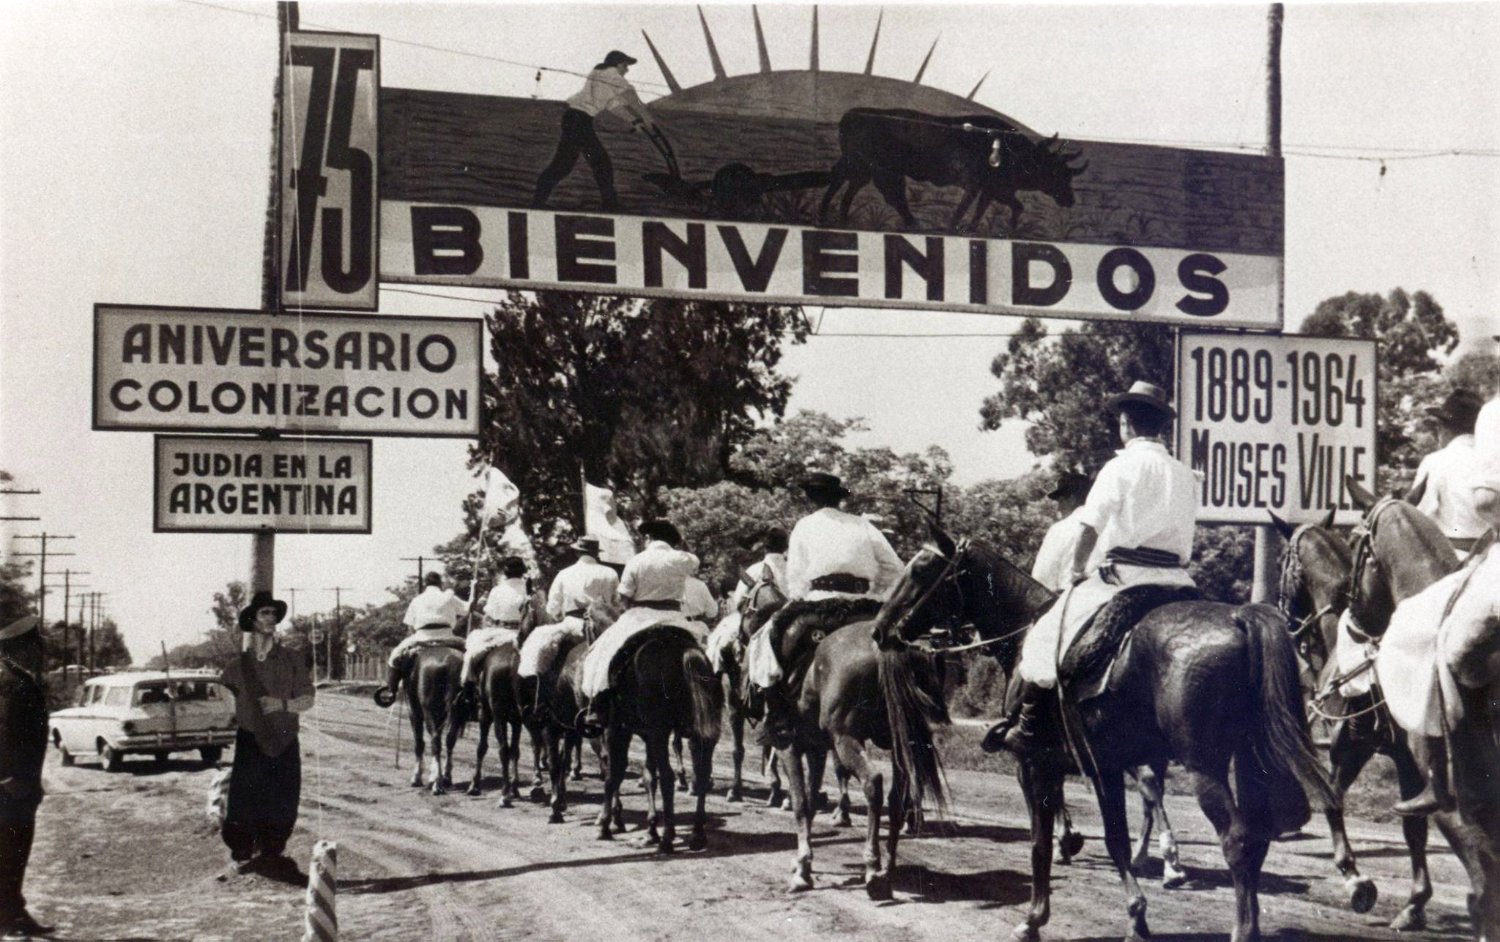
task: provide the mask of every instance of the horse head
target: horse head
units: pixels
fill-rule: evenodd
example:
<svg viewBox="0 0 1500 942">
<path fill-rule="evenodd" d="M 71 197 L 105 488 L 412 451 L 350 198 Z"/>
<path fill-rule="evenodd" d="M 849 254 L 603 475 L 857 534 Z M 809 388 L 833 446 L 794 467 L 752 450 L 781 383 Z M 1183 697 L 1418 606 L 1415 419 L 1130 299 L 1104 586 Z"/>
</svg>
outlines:
<svg viewBox="0 0 1500 942">
<path fill-rule="evenodd" d="M 1354 552 L 1348 587 L 1348 607 L 1360 629 L 1368 635 L 1382 636 L 1396 605 L 1460 566 L 1457 555 L 1437 524 L 1410 504 L 1392 497 L 1378 499 L 1349 476 L 1345 485 L 1357 505 L 1367 513 L 1354 532 Z"/>
<path fill-rule="evenodd" d="M 767 572 L 750 589 L 742 601 L 739 609 L 741 617 L 738 639 L 742 644 L 746 643 L 765 625 L 770 621 L 771 617 L 785 605 L 787 599 Z"/>
<path fill-rule="evenodd" d="M 1324 518 L 1316 522 L 1295 527 L 1268 511 L 1273 523 L 1287 540 L 1280 562 L 1278 606 L 1285 616 L 1299 653 L 1314 675 L 1320 675 L 1334 648 L 1339 616 L 1348 604 L 1347 588 L 1351 563 L 1350 549 L 1332 530 L 1335 512 L 1332 508 Z"/>
</svg>

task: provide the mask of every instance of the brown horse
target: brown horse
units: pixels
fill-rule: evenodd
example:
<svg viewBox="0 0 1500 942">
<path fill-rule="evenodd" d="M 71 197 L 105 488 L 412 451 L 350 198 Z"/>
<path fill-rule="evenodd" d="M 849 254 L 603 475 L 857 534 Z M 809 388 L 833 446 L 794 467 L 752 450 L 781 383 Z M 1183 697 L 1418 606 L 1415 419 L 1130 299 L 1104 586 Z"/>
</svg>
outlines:
<svg viewBox="0 0 1500 942">
<path fill-rule="evenodd" d="M 411 665 L 402 684 L 407 696 L 413 733 L 416 764 L 411 782 L 412 787 L 423 787 L 424 731 L 431 745 L 431 757 L 433 765 L 431 791 L 435 795 L 443 795 L 452 785 L 453 748 L 467 718 L 458 704 L 462 663 L 462 653 L 450 647 L 429 645 L 417 648 L 411 655 Z"/>
<path fill-rule="evenodd" d="M 607 767 L 603 804 L 598 819 L 598 839 L 611 840 L 611 813 L 628 766 L 628 751 L 632 737 L 639 736 L 645 744 L 648 777 L 660 791 L 664 825 L 658 837 L 652 814 L 652 835 L 661 853 L 674 851 L 675 831 L 674 795 L 676 784 L 670 757 L 670 738 L 676 733 L 689 741 L 692 758 L 696 807 L 688 849 L 701 851 L 706 845 L 706 799 L 712 766 L 712 752 L 719 736 L 723 704 L 722 691 L 696 635 L 684 628 L 664 623 L 644 630 L 631 639 L 616 658 L 620 665 L 603 737 Z"/>
<path fill-rule="evenodd" d="M 1466 664 L 1454 663 L 1455 676 L 1460 682 L 1465 716 L 1448 733 L 1461 824 L 1450 830 L 1439 816 L 1439 824 L 1464 863 L 1471 882 L 1469 908 L 1476 938 L 1500 939 L 1500 812 L 1494 781 L 1500 771 L 1500 754 L 1493 717 L 1495 701 L 1486 688 L 1495 678 L 1464 670 Z M 1459 567 L 1458 557 L 1435 523 L 1409 504 L 1391 499 L 1378 500 L 1349 478 L 1345 485 L 1365 515 L 1359 530 L 1349 582 L 1349 609 L 1360 629 L 1376 638 L 1384 634 L 1396 606 Z M 1500 647 L 1500 631 L 1485 640 L 1492 651 Z M 1478 591 L 1494 591 L 1487 585 Z"/>
<path fill-rule="evenodd" d="M 526 710 L 522 699 L 521 680 L 517 674 L 521 647 L 538 622 L 539 599 L 534 598 L 524 603 L 516 638 L 489 651 L 475 667 L 479 729 L 475 770 L 467 795 L 478 796 L 482 791 L 482 764 L 487 753 L 490 730 L 493 725 L 501 760 L 501 793 L 498 806 L 507 809 L 519 795 L 519 744 L 522 727 L 526 727 L 531 736 L 533 765 L 535 776 L 534 787 L 540 787 L 543 768 L 540 731 L 533 714 Z"/>
<path fill-rule="evenodd" d="M 1043 719 L 1045 745 L 1020 760 L 1020 775 L 1032 817 L 1033 905 L 1014 936 L 1034 940 L 1049 917 L 1053 813 L 1067 766 L 1065 738 L 1077 743 L 1078 761 L 1094 786 L 1105 828 L 1105 844 L 1127 893 L 1127 939 L 1147 938 L 1146 901 L 1132 873 L 1123 773 L 1133 766 L 1179 761 L 1192 776 L 1200 805 L 1218 832 L 1237 896 L 1234 942 L 1259 938 L 1259 875 L 1271 840 L 1307 822 L 1310 796 L 1330 806 L 1338 801 L 1313 749 L 1302 714 L 1295 653 L 1280 613 L 1268 606 L 1189 601 L 1156 607 L 1137 624 L 1115 664 L 1103 695 L 1062 710 L 1062 730 Z M 1035 616 L 1039 601 L 1021 572 L 977 540 L 958 544 L 935 530 L 936 546 L 925 547 L 910 563 L 874 627 L 885 660 L 903 655 L 910 643 L 940 625 L 972 625 L 982 637 L 996 640 L 995 653 L 1007 671 L 1015 660 L 1018 638 Z M 893 727 L 903 723 L 904 700 L 889 698 Z M 897 765 L 911 762 L 911 751 L 897 745 Z M 1237 787 L 1232 793 L 1228 774 L 1232 759 Z"/>
<path fill-rule="evenodd" d="M 726 801 L 735 803 L 743 801 L 743 781 L 742 770 L 745 753 L 745 733 L 747 723 L 759 722 L 763 717 L 765 707 L 747 684 L 747 657 L 750 640 L 785 603 L 786 599 L 771 578 L 764 577 L 751 587 L 734 616 L 739 619 L 736 636 L 724 652 L 720 668 L 732 745 L 733 778 L 726 794 Z M 770 770 L 771 786 L 767 801 L 768 806 L 779 807 L 786 798 L 774 753 L 769 746 L 761 746 L 761 766 Z"/>
</svg>

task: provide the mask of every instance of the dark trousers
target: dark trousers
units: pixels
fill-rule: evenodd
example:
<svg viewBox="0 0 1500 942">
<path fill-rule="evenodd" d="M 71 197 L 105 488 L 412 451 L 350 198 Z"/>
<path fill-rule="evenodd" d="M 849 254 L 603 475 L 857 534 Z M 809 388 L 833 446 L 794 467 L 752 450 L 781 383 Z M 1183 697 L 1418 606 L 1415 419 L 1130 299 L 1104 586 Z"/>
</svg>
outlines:
<svg viewBox="0 0 1500 942">
<path fill-rule="evenodd" d="M 38 802 L 29 799 L 18 800 L 8 796 L 0 789 L 0 930 L 4 929 L 26 909 L 22 888 L 35 830 L 35 816 Z"/>
<path fill-rule="evenodd" d="M 282 854 L 297 820 L 301 781 L 300 744 L 295 740 L 279 755 L 273 757 L 262 752 L 253 735 L 241 728 L 236 734 L 235 755 L 231 772 L 227 811 L 221 833 L 233 859 L 241 862 L 257 855 L 275 856 Z"/>
<path fill-rule="evenodd" d="M 533 202 L 533 207 L 544 207 L 556 185 L 571 172 L 580 154 L 587 160 L 592 170 L 606 210 L 616 209 L 618 205 L 611 159 L 594 130 L 594 119 L 583 112 L 570 108 L 563 113 L 560 138 L 554 156 L 539 177 Z"/>
</svg>

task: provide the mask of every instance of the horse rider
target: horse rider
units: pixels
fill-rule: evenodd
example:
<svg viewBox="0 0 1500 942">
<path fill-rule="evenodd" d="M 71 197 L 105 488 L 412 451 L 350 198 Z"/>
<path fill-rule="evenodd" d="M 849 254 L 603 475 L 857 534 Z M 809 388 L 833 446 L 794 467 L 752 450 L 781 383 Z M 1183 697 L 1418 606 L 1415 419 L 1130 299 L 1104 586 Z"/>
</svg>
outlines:
<svg viewBox="0 0 1500 942">
<path fill-rule="evenodd" d="M 697 621 L 707 624 L 713 624 L 718 621 L 719 603 L 706 583 L 695 572 L 685 580 L 682 602 L 682 613 L 690 620 Z"/>
<path fill-rule="evenodd" d="M 521 622 L 532 602 L 526 577 L 527 567 L 523 558 L 512 555 L 501 560 L 501 579 L 491 590 L 483 608 L 482 625 L 478 630 L 469 632 L 465 638 L 464 660 L 461 673 L 462 693 L 465 702 L 472 702 L 475 692 L 474 666 L 482 662 L 489 652 L 508 643 L 517 643 Z"/>
<path fill-rule="evenodd" d="M 597 561 L 600 546 L 598 538 L 585 535 L 569 546 L 577 555 L 577 559 L 554 576 L 546 604 L 546 612 L 553 622 L 537 625 L 522 643 L 516 675 L 521 678 L 545 676 L 567 639 L 582 640 L 586 634 L 586 623 L 592 608 L 612 612 L 617 611 L 619 577 L 614 569 Z M 538 686 L 537 703 L 550 701 L 550 693 Z"/>
<path fill-rule="evenodd" d="M 667 520 L 654 520 L 641 525 L 639 533 L 648 540 L 646 547 L 627 562 L 620 583 L 620 595 L 627 607 L 620 617 L 595 640 L 584 659 L 580 692 L 589 699 L 589 705 L 581 724 L 585 735 L 594 736 L 601 732 L 608 716 L 610 671 L 615 656 L 629 639 L 642 631 L 663 624 L 677 625 L 697 634 L 701 642 L 706 639 L 707 629 L 700 623 L 688 621 L 681 611 L 686 580 L 698 569 L 699 557 L 680 548 L 682 538 L 676 527 Z"/>
<path fill-rule="evenodd" d="M 1476 462 L 1474 430 L 1476 420 L 1483 404 L 1479 396 L 1468 389 L 1459 388 L 1452 391 L 1441 405 L 1427 410 L 1438 422 L 1441 447 L 1423 458 L 1413 483 L 1405 499 L 1434 520 L 1461 555 L 1470 551 L 1489 526 L 1478 514 L 1474 505 L 1474 492 L 1470 484 Z"/>
<path fill-rule="evenodd" d="M 466 643 L 453 631 L 459 620 L 467 617 L 469 606 L 450 589 L 445 589 L 443 575 L 433 571 L 424 578 L 424 590 L 410 601 L 402 622 L 414 630 L 392 650 L 388 660 L 388 679 L 383 691 L 385 696 L 377 698 L 377 702 L 387 706 L 394 702 L 397 687 L 410 669 L 410 659 L 406 656 L 415 648 L 430 645 L 441 645 L 463 651 Z"/>
<path fill-rule="evenodd" d="M 1162 387 L 1138 380 L 1125 393 L 1112 396 L 1107 407 L 1118 416 L 1118 432 L 1124 447 L 1100 470 L 1079 517 L 1081 532 L 1072 557 L 1069 588 L 1026 634 L 1018 667 L 1023 682 L 1015 710 L 989 730 L 982 745 L 991 753 L 1003 747 L 1024 755 L 1034 744 L 1037 715 L 1049 692 L 1056 687 L 1058 662 L 1080 630 L 1118 593 L 1129 586 L 1150 585 L 1191 587 L 1195 584 L 1184 567 L 1192 551 L 1199 484 L 1190 467 L 1170 455 L 1162 438 L 1175 414 Z M 1098 553 L 1103 564 L 1090 564 Z"/>
<path fill-rule="evenodd" d="M 0 931 L 6 939 L 24 939 L 52 934 L 55 927 L 41 924 L 27 910 L 22 889 L 35 834 L 36 812 L 43 798 L 42 772 L 48 741 L 48 714 L 43 643 L 37 630 L 37 615 L 25 615 L 0 629 Z"/>
<path fill-rule="evenodd" d="M 763 552 L 762 558 L 744 569 L 742 577 L 737 583 L 729 601 L 731 610 L 738 611 L 751 589 L 762 581 L 769 579 L 784 598 L 789 593 L 786 574 L 787 564 L 788 536 L 787 531 L 780 527 L 772 527 L 767 530 L 760 540 L 760 547 Z"/>
<path fill-rule="evenodd" d="M 1057 503 L 1062 517 L 1050 526 L 1037 552 L 1031 575 L 1049 590 L 1060 594 L 1072 585 L 1073 559 L 1077 543 L 1082 535 L 1084 503 L 1092 486 L 1091 478 L 1069 470 L 1059 474 L 1056 485 L 1046 496 Z"/>
</svg>

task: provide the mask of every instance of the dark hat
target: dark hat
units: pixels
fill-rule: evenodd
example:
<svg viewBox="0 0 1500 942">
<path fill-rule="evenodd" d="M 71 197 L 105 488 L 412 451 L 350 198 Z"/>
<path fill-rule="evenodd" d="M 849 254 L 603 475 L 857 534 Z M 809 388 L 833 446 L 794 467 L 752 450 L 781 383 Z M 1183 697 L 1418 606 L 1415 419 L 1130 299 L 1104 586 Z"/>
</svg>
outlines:
<svg viewBox="0 0 1500 942">
<path fill-rule="evenodd" d="M 588 536 L 583 536 L 575 540 L 569 547 L 579 553 L 596 556 L 600 553 L 600 542 L 596 537 Z"/>
<path fill-rule="evenodd" d="M 1465 388 L 1456 388 L 1450 392 L 1441 405 L 1426 409 L 1427 414 L 1436 418 L 1445 425 L 1469 431 L 1473 430 L 1478 414 L 1483 407 L 1483 402 L 1477 394 Z"/>
<path fill-rule="evenodd" d="M 1092 484 L 1091 479 L 1085 475 L 1070 471 L 1065 471 L 1059 475 L 1055 487 L 1046 495 L 1049 499 L 1058 500 L 1068 496 L 1086 496 Z"/>
<path fill-rule="evenodd" d="M 504 576 L 512 578 L 525 575 L 527 568 L 525 560 L 518 556 L 511 555 L 504 558 L 501 562 L 501 570 Z"/>
<path fill-rule="evenodd" d="M 35 629 L 40 621 L 36 614 L 30 614 L 16 620 L 0 629 L 0 641 L 4 641 L 19 637 Z"/>
<path fill-rule="evenodd" d="M 610 68 L 621 64 L 632 65 L 636 64 L 638 60 L 619 50 L 613 50 L 609 52 L 601 63 L 595 66 L 595 69 Z"/>
<path fill-rule="evenodd" d="M 789 538 L 787 531 L 781 527 L 770 527 L 765 530 L 757 544 L 762 551 L 769 552 L 786 552 Z"/>
<path fill-rule="evenodd" d="M 1133 403 L 1145 406 L 1165 415 L 1169 418 L 1175 417 L 1175 410 L 1169 405 L 1166 392 L 1162 387 L 1142 381 L 1135 381 L 1127 392 L 1115 395 L 1109 399 L 1108 404 L 1111 411 L 1118 410 L 1122 405 Z"/>
<path fill-rule="evenodd" d="M 838 476 L 829 473 L 818 471 L 808 472 L 801 482 L 801 487 L 808 495 L 817 494 L 840 497 L 847 497 L 850 493 Z"/>
<path fill-rule="evenodd" d="M 274 598 L 271 592 L 262 590 L 255 593 L 247 606 L 239 613 L 238 626 L 241 631 L 248 631 L 255 620 L 257 611 L 261 608 L 269 605 L 274 607 L 276 612 L 276 622 L 280 622 L 285 618 L 288 608 L 286 602 Z"/>
<path fill-rule="evenodd" d="M 659 540 L 675 546 L 680 546 L 682 542 L 681 532 L 669 521 L 662 519 L 645 521 L 640 525 L 639 530 L 640 535 L 649 540 Z"/>
</svg>

